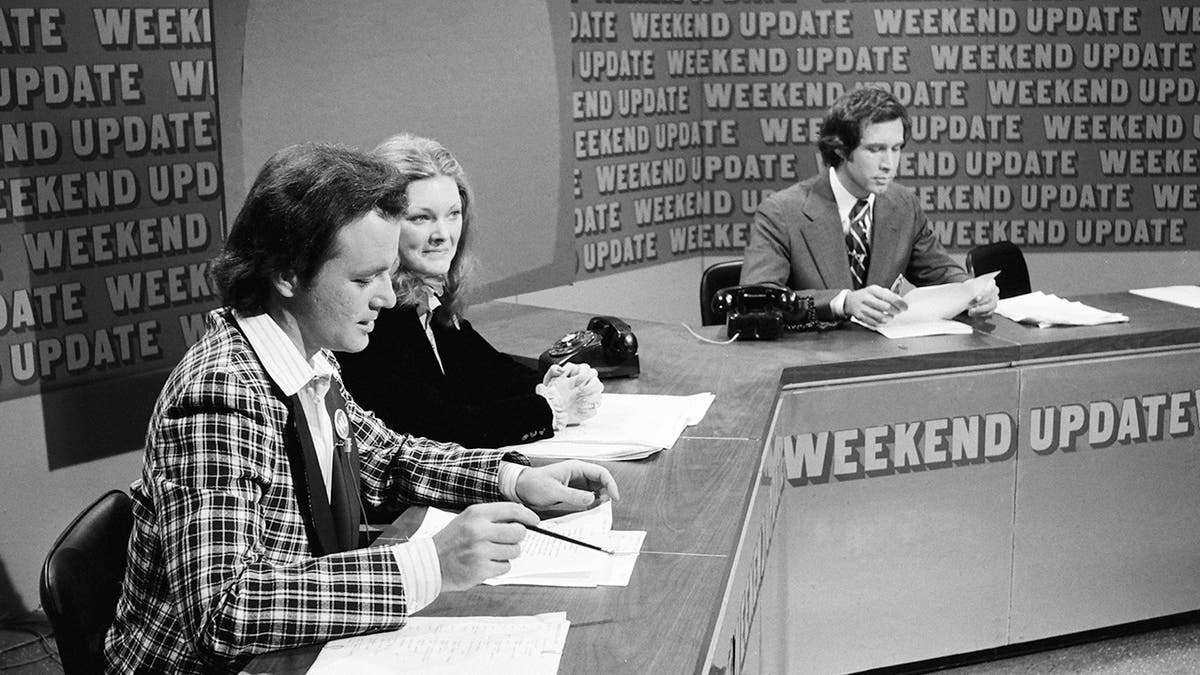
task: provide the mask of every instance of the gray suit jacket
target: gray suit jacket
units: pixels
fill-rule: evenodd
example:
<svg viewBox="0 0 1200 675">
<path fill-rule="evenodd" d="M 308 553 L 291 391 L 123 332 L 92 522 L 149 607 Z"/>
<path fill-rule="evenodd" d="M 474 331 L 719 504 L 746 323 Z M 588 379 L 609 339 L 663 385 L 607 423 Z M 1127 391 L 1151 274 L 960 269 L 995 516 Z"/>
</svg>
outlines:
<svg viewBox="0 0 1200 675">
<path fill-rule="evenodd" d="M 772 284 L 791 287 L 813 298 L 819 317 L 826 320 L 833 318 L 830 302 L 841 290 L 852 288 L 845 240 L 828 172 L 823 172 L 772 195 L 760 204 L 744 254 L 740 284 Z M 894 183 L 882 194 L 876 197 L 873 213 L 872 240 L 867 283 L 889 288 L 901 273 L 913 284 L 920 286 L 962 281 L 970 277 L 965 270 L 950 258 L 933 233 L 914 193 L 909 189 Z"/>
</svg>

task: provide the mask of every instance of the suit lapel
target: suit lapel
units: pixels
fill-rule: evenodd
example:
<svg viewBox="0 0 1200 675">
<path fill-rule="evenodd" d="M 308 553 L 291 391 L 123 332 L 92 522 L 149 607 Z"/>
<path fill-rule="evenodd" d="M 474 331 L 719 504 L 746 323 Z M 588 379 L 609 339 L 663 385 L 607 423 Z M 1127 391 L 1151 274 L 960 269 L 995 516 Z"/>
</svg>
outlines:
<svg viewBox="0 0 1200 675">
<path fill-rule="evenodd" d="M 291 465 L 294 488 L 312 545 L 317 555 L 326 555 L 341 550 L 334 518 L 326 492 L 315 448 L 309 429 L 309 424 L 297 394 L 288 398 L 292 413 L 293 430 L 299 442 L 289 444 L 289 458 Z"/>
<path fill-rule="evenodd" d="M 902 242 L 898 224 L 900 220 L 897 213 L 895 202 L 888 196 L 890 190 L 875 198 L 872 224 L 870 257 L 867 284 L 876 284 L 885 288 L 890 288 L 898 275 L 904 273 L 903 262 L 911 248 L 911 243 Z"/>
<path fill-rule="evenodd" d="M 848 266 L 845 238 L 828 174 L 824 172 L 818 177 L 802 212 L 812 221 L 802 231 L 810 255 L 825 288 L 851 288 L 853 283 Z"/>
</svg>

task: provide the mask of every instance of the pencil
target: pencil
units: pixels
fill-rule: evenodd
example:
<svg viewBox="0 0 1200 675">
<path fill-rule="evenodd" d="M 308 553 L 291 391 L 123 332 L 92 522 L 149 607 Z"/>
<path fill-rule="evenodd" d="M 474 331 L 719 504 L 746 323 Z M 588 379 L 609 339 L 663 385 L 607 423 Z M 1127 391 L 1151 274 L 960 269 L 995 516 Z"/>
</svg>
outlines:
<svg viewBox="0 0 1200 675">
<path fill-rule="evenodd" d="M 545 529 L 535 526 L 527 526 L 527 529 L 550 537 L 591 549 L 605 553 L 614 556 L 614 552 L 596 545 L 576 539 L 566 535 L 550 530 Z"/>
</svg>

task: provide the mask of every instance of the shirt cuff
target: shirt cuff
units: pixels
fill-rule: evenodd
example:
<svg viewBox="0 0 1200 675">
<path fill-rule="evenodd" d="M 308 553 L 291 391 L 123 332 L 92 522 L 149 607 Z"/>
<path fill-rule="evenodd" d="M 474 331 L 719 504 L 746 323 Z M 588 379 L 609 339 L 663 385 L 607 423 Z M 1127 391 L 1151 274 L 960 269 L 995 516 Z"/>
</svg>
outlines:
<svg viewBox="0 0 1200 675">
<path fill-rule="evenodd" d="M 423 538 L 391 546 L 391 551 L 400 571 L 407 601 L 407 613 L 411 615 L 427 606 L 440 594 L 442 583 L 439 560 L 433 538 Z"/>
<path fill-rule="evenodd" d="M 520 474 L 526 467 L 522 465 L 506 461 L 502 461 L 499 466 L 498 487 L 504 498 L 510 501 L 520 503 L 521 501 L 516 491 L 517 481 Z"/>
<path fill-rule="evenodd" d="M 838 318 L 848 318 L 844 308 L 845 300 L 849 292 L 849 289 L 843 289 L 830 301 L 830 309 L 834 316 Z"/>
</svg>

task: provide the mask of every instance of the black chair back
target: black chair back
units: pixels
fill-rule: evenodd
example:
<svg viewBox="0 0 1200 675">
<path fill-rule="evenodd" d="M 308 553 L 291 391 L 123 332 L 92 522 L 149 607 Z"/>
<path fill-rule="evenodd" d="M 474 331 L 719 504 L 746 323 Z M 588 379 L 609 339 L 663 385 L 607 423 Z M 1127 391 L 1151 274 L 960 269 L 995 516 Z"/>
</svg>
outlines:
<svg viewBox="0 0 1200 675">
<path fill-rule="evenodd" d="M 131 500 L 123 491 L 114 490 L 105 494 L 76 517 L 52 546 L 42 569 L 40 591 L 43 608 L 52 626 L 65 675 L 87 675 L 104 673 L 103 651 L 105 636 L 113 621 L 126 567 L 127 544 L 132 527 Z"/>
<path fill-rule="evenodd" d="M 699 290 L 699 294 L 702 325 L 710 325 L 723 324 L 726 318 L 725 312 L 714 310 L 712 306 L 712 301 L 717 291 L 727 287 L 738 285 L 743 263 L 740 259 L 712 264 L 702 272 Z"/>
<path fill-rule="evenodd" d="M 999 270 L 996 282 L 1001 299 L 1025 294 L 1031 292 L 1031 283 L 1026 262 L 1019 247 L 1010 242 L 1002 241 L 976 247 L 968 251 L 966 258 L 967 269 L 976 276 Z"/>
</svg>

